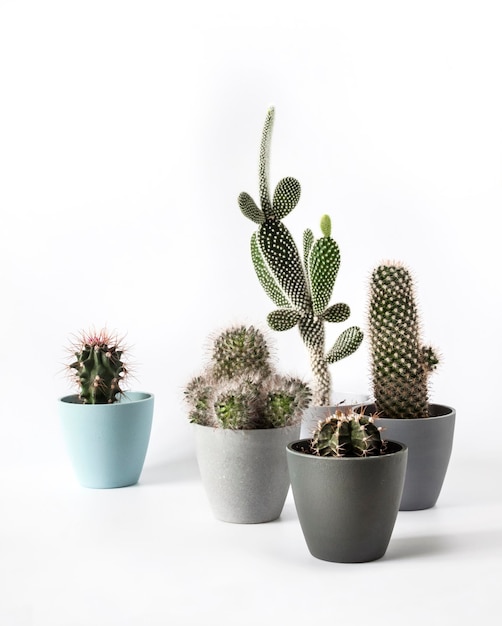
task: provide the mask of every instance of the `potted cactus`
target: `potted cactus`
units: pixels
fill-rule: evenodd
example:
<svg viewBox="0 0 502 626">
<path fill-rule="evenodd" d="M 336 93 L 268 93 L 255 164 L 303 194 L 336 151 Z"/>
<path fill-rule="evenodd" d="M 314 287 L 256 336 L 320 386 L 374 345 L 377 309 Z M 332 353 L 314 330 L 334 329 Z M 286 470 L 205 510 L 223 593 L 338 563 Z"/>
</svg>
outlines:
<svg viewBox="0 0 502 626">
<path fill-rule="evenodd" d="M 310 431 L 320 418 L 329 414 L 334 395 L 331 386 L 330 365 L 352 354 L 362 342 L 363 332 L 356 326 L 347 327 L 339 336 L 330 349 L 326 351 L 325 338 L 325 323 L 344 323 L 350 316 L 350 306 L 341 302 L 329 305 L 340 264 L 340 252 L 338 244 L 331 236 L 331 221 L 328 215 L 322 216 L 320 226 L 322 235 L 317 241 L 311 229 L 305 229 L 303 236 L 303 256 L 301 257 L 292 235 L 282 220 L 294 209 L 300 199 L 300 184 L 295 178 L 287 177 L 280 180 L 271 197 L 268 178 L 271 137 L 274 119 L 274 108 L 269 108 L 265 122 L 260 149 L 259 170 L 260 208 L 248 193 L 242 191 L 237 200 L 243 215 L 258 225 L 257 231 L 251 236 L 251 256 L 255 271 L 264 290 L 277 307 L 267 318 L 269 326 L 276 331 L 286 331 L 296 326 L 309 353 L 313 380 L 312 408 L 307 412 L 303 430 Z M 337 394 L 336 403 L 346 399 L 344 394 Z M 367 396 L 355 396 L 354 403 L 361 402 Z"/>
<path fill-rule="evenodd" d="M 98 488 L 113 488 L 133 485 L 138 482 L 143 466 L 149 442 L 153 415 L 154 396 L 150 393 L 125 391 L 123 387 L 129 375 L 129 368 L 124 359 L 125 348 L 118 336 L 104 329 L 98 332 L 82 332 L 69 348 L 71 356 L 67 369 L 79 393 L 59 398 L 58 405 L 64 437 L 77 479 L 83 487 Z"/>
<path fill-rule="evenodd" d="M 372 389 L 374 396 L 374 405 L 366 408 L 378 412 L 378 424 L 383 427 L 387 437 L 405 442 L 409 449 L 408 467 L 401 506 L 401 510 L 414 510 L 430 508 L 435 505 L 440 493 L 446 473 L 452 448 L 456 411 L 449 406 L 429 402 L 429 376 L 437 368 L 439 357 L 433 348 L 422 343 L 420 322 L 413 279 L 409 269 L 399 262 L 387 262 L 379 265 L 372 272 L 370 281 L 368 315 L 368 331 L 370 346 Z"/>
<path fill-rule="evenodd" d="M 309 405 L 311 394 L 309 387 L 298 378 L 279 375 L 272 367 L 269 348 L 264 333 L 252 326 L 237 325 L 226 329 L 217 336 L 212 344 L 210 361 L 203 372 L 188 382 L 184 394 L 189 407 L 189 420 L 194 424 L 197 459 L 203 484 L 212 510 L 218 520 L 237 523 L 258 523 L 270 521 L 280 516 L 289 488 L 285 446 L 299 436 L 302 411 Z"/>
<path fill-rule="evenodd" d="M 372 416 L 367 417 L 351 411 L 345 414 L 338 411 L 319 423 L 311 438 L 291 442 L 287 447 L 287 459 L 294 500 L 300 523 L 308 549 L 313 556 L 320 559 L 337 562 L 365 562 L 381 558 L 386 552 L 398 513 L 405 476 L 407 453 L 406 445 L 394 441 L 382 440 L 380 430 L 375 424 Z"/>
</svg>

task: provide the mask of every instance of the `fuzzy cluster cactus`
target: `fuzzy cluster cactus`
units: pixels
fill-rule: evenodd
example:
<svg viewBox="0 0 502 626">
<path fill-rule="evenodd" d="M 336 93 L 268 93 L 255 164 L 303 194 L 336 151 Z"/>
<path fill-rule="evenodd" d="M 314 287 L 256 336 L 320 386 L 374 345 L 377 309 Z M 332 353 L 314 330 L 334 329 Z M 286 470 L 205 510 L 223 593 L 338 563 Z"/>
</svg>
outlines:
<svg viewBox="0 0 502 626">
<path fill-rule="evenodd" d="M 311 442 L 311 451 L 318 456 L 333 456 L 354 457 L 377 456 L 384 452 L 385 446 L 380 434 L 380 429 L 376 427 L 372 417 L 368 417 L 354 413 L 347 414 L 337 411 L 326 419 L 320 422 L 313 434 Z"/>
<path fill-rule="evenodd" d="M 121 385 L 124 381 L 128 373 L 128 368 L 123 360 L 124 348 L 120 339 L 104 330 L 97 332 L 82 332 L 70 349 L 71 354 L 74 359 L 68 366 L 72 379 L 78 387 L 80 401 L 85 404 L 103 404 L 116 402 L 123 392 Z"/>
<path fill-rule="evenodd" d="M 251 237 L 251 256 L 257 276 L 264 290 L 278 308 L 270 313 L 266 319 L 273 330 L 282 331 L 298 326 L 301 337 L 309 352 L 313 379 L 313 404 L 325 406 L 330 404 L 331 380 L 328 365 L 348 356 L 358 348 L 363 338 L 360 328 L 352 326 L 343 331 L 330 349 L 326 351 L 324 322 L 345 322 L 350 314 L 349 305 L 342 303 L 329 305 L 340 264 L 340 253 L 338 245 L 331 236 L 331 219 L 325 214 L 321 220 L 322 237 L 316 240 L 311 229 L 304 230 L 302 259 L 292 235 L 282 221 L 298 203 L 300 196 L 300 184 L 296 179 L 289 177 L 280 180 L 271 197 L 268 176 L 271 136 L 274 118 L 274 108 L 269 108 L 265 122 L 260 149 L 259 172 L 260 208 L 246 191 L 238 196 L 239 207 L 244 215 L 258 225 L 258 229 Z"/>
<path fill-rule="evenodd" d="M 412 276 L 409 270 L 399 262 L 382 263 L 372 271 L 370 282 L 368 317 L 373 392 L 377 409 L 384 417 L 407 419 L 428 417 L 428 389 L 429 375 L 438 366 L 439 359 L 432 347 L 423 345 L 421 341 L 421 327 L 417 307 Z"/>
<path fill-rule="evenodd" d="M 227 329 L 217 336 L 213 343 L 210 362 L 204 373 L 191 379 L 185 389 L 185 398 L 189 406 L 189 418 L 192 423 L 208 426 L 236 429 L 278 428 L 299 422 L 302 412 L 310 404 L 311 394 L 309 386 L 297 378 L 280 375 L 273 371 L 267 342 L 262 332 L 252 326 L 236 326 Z"/>
</svg>

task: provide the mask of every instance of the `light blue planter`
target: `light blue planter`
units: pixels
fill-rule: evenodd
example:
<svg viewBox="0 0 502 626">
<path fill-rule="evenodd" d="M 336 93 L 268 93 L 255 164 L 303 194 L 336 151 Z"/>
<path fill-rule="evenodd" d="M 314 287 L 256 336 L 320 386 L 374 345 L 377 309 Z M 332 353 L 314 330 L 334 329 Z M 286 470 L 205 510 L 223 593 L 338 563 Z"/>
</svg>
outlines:
<svg viewBox="0 0 502 626">
<path fill-rule="evenodd" d="M 153 416 L 154 398 L 152 394 L 140 392 L 126 392 L 119 402 L 111 404 L 102 404 L 92 405 L 79 403 L 78 396 L 72 395 L 60 398 L 58 403 L 63 433 L 76 476 L 82 486 L 92 488 L 115 488 L 133 485 L 138 482 L 143 466 L 149 442 Z"/>
</svg>

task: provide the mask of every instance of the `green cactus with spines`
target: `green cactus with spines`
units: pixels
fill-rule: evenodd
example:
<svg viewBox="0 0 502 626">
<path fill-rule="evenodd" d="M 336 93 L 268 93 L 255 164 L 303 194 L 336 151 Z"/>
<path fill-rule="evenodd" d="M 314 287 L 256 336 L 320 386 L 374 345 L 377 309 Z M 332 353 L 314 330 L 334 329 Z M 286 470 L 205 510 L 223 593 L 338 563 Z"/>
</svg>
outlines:
<svg viewBox="0 0 502 626">
<path fill-rule="evenodd" d="M 218 379 L 229 379 L 248 374 L 253 375 L 257 373 L 263 378 L 269 375 L 271 371 L 269 349 L 265 338 L 261 332 L 253 327 L 238 326 L 223 331 L 215 339 L 212 352 L 213 374 Z"/>
<path fill-rule="evenodd" d="M 436 368 L 440 359 L 432 347 L 422 345 L 420 320 L 415 295 L 414 283 L 411 273 L 402 263 L 396 262 L 381 263 L 371 274 L 368 313 L 368 324 L 370 348 L 372 385 L 376 408 L 384 417 L 403 419 L 425 418 L 429 416 L 429 376 Z"/>
<path fill-rule="evenodd" d="M 251 326 L 247 327 L 242 325 L 226 329 L 215 338 L 212 346 L 210 363 L 204 372 L 190 380 L 185 389 L 185 399 L 189 407 L 189 422 L 207 426 L 235 429 L 277 428 L 294 424 L 300 421 L 302 412 L 310 404 L 311 394 L 310 387 L 298 378 L 280 375 L 274 371 L 270 359 L 270 351 L 265 337 L 261 331 Z"/>
<path fill-rule="evenodd" d="M 330 404 L 331 388 L 331 378 L 328 366 L 352 354 L 362 342 L 363 334 L 360 328 L 353 326 L 342 332 L 331 349 L 326 352 L 324 322 L 345 322 L 350 315 L 350 307 L 342 302 L 329 306 L 340 263 L 340 253 L 338 245 L 331 237 L 331 220 L 327 214 L 321 218 L 321 236 L 317 241 L 309 228 L 303 233 L 303 257 L 301 257 L 292 235 L 281 220 L 293 210 L 299 201 L 301 190 L 299 182 L 291 177 L 284 178 L 277 184 L 271 201 L 269 186 L 269 167 L 270 147 L 274 116 L 274 109 L 270 107 L 265 121 L 260 148 L 259 171 L 260 208 L 248 193 L 242 192 L 237 200 L 243 214 L 258 225 L 258 230 L 251 236 L 251 256 L 255 271 L 264 290 L 278 308 L 267 316 L 267 321 L 272 330 L 283 331 L 298 326 L 301 337 L 309 352 L 314 382 L 313 395 L 313 404 L 325 406 Z"/>
<path fill-rule="evenodd" d="M 319 423 L 313 434 L 311 445 L 312 452 L 318 456 L 364 457 L 381 455 L 385 449 L 385 445 L 381 438 L 380 431 L 375 425 L 372 417 L 368 417 L 354 413 L 344 414 L 340 411 L 336 411 L 335 413 Z"/>
<path fill-rule="evenodd" d="M 310 388 L 303 382 L 297 378 L 293 377 L 286 377 L 275 375 L 269 379 L 264 390 L 262 415 L 265 423 L 271 424 L 274 428 L 285 426 L 292 415 L 300 415 L 304 408 L 306 408 L 310 402 L 311 394 Z"/>
<path fill-rule="evenodd" d="M 206 425 L 210 424 L 208 417 L 211 411 L 213 400 L 213 389 L 209 380 L 203 376 L 196 376 L 189 381 L 185 388 L 185 399 L 190 408 L 189 415 L 190 422 Z"/>
<path fill-rule="evenodd" d="M 218 389 L 212 401 L 215 415 L 219 426 L 223 428 L 240 429 L 251 429 L 259 427 L 259 396 L 258 377 L 254 380 L 243 376 L 222 384 Z"/>
<path fill-rule="evenodd" d="M 98 332 L 82 332 L 75 343 L 71 346 L 70 350 L 75 360 L 68 367 L 74 381 L 79 389 L 79 398 L 83 404 L 104 404 L 117 402 L 123 392 L 121 385 L 124 381 L 128 373 L 128 368 L 123 360 L 124 348 L 117 336 L 111 335 L 104 329 Z"/>
</svg>

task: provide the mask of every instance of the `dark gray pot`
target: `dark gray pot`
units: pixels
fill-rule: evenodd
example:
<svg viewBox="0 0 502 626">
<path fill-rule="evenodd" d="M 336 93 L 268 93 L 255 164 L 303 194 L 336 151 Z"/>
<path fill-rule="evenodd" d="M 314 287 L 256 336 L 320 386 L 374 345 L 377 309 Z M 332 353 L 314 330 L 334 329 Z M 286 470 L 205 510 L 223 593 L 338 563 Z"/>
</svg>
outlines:
<svg viewBox="0 0 502 626">
<path fill-rule="evenodd" d="M 369 396 L 365 394 L 358 394 L 351 392 L 337 392 L 332 395 L 333 405 L 321 406 L 317 405 L 311 406 L 304 410 L 302 418 L 302 422 L 300 436 L 302 438 L 310 438 L 313 432 L 317 426 L 318 422 L 325 419 L 337 410 L 347 413 L 355 406 L 361 406 L 369 403 Z"/>
<path fill-rule="evenodd" d="M 375 421 L 376 425 L 383 427 L 382 438 L 401 441 L 408 446 L 408 462 L 405 482 L 400 510 L 421 510 L 433 507 L 436 503 L 440 494 L 450 459 L 453 441 L 456 412 L 452 407 L 430 403 L 429 408 L 430 418 L 414 419 L 396 419 L 380 417 Z M 364 410 L 365 414 L 375 413 L 376 409 L 375 405 L 367 405 Z"/>
<path fill-rule="evenodd" d="M 390 453 L 373 457 L 358 458 L 336 457 L 318 457 L 300 451 L 308 448 L 310 440 L 304 439 L 287 445 L 287 458 L 294 501 L 303 533 L 310 553 L 316 558 L 336 562 L 366 562 L 381 558 L 385 553 L 389 543 L 399 508 L 406 470 L 407 450 L 406 445 L 395 442 L 388 442 Z"/>
<path fill-rule="evenodd" d="M 264 523 L 278 518 L 281 514 L 290 485 L 286 456 L 286 445 L 299 437 L 300 425 L 274 429 L 240 430 L 222 429 L 198 425 L 194 425 L 195 430 L 197 459 L 202 480 L 212 511 L 216 518 L 222 521 L 236 523 Z"/>
</svg>

